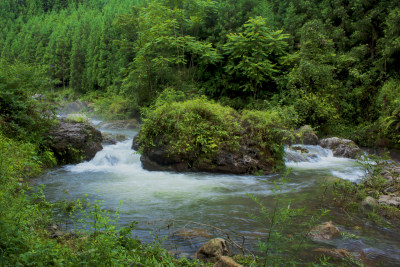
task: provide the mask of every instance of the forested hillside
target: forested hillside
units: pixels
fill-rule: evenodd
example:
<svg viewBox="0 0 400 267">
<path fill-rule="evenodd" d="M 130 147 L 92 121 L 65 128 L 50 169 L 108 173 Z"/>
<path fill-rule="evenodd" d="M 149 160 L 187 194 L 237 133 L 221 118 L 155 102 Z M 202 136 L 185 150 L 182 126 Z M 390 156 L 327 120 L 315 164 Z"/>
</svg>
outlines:
<svg viewBox="0 0 400 267">
<path fill-rule="evenodd" d="M 352 139 L 349 146 L 361 153 L 356 145 L 392 149 L 400 149 L 400 0 L 62 0 L 0 0 L 0 266 L 32 265 L 43 266 L 204 266 L 199 261 L 176 257 L 156 243 L 148 244 L 131 235 L 137 221 L 123 227 L 118 224 L 119 208 L 112 214 L 103 208 L 100 199 L 47 201 L 41 189 L 31 186 L 29 178 L 39 175 L 47 168 L 68 162 L 59 161 L 51 148 L 54 136 L 49 132 L 61 122 L 69 124 L 68 118 L 54 119 L 64 103 L 80 99 L 89 103 L 86 107 L 102 120 L 137 119 L 144 119 L 140 133 L 133 143 L 143 155 L 150 154 L 156 142 L 162 146 L 167 164 L 175 151 L 176 171 L 193 169 L 257 175 L 237 177 L 231 180 L 252 179 L 239 184 L 240 191 L 195 183 L 194 191 L 187 194 L 189 199 L 203 189 L 207 194 L 205 199 L 219 198 L 208 195 L 208 191 L 232 195 L 232 199 L 217 204 L 244 202 L 250 197 L 260 209 L 263 227 L 269 231 L 268 238 L 258 244 L 265 256 L 239 257 L 239 262 L 247 266 L 313 264 L 327 267 L 328 258 L 303 258 L 301 254 L 290 257 L 285 254 L 297 237 L 301 247 L 311 229 L 328 211 L 325 207 L 338 210 L 352 221 L 355 231 L 378 223 L 377 228 L 385 232 L 370 232 L 384 239 L 389 235 L 388 227 L 395 223 L 382 224 L 383 217 L 399 219 L 399 205 L 381 206 L 380 197 L 400 199 L 400 167 L 387 165 L 387 161 L 373 155 L 361 162 L 366 172 L 360 183 L 356 184 L 357 177 L 350 173 L 345 181 L 339 182 L 331 170 L 326 178 L 316 168 L 298 177 L 300 189 L 305 183 L 314 184 L 313 173 L 319 173 L 315 181 L 334 178 L 331 196 L 327 187 L 300 197 L 314 204 L 306 209 L 298 209 L 302 216 L 311 216 L 310 223 L 301 224 L 295 218 L 290 204 L 279 203 L 279 185 L 275 175 L 258 179 L 258 175 L 280 171 L 285 167 L 284 146 L 291 142 L 303 143 L 299 137 L 303 129 L 318 142 L 318 137 L 334 136 Z M 272 210 L 262 204 L 249 188 L 262 187 L 261 182 L 272 188 L 274 198 L 268 199 L 268 204 L 276 203 Z M 236 170 L 220 162 L 234 162 L 231 151 L 243 153 L 243 162 L 253 164 Z M 67 149 L 62 148 L 61 157 L 66 157 L 66 150 L 75 154 L 75 163 L 83 159 L 78 150 L 68 144 Z M 354 239 L 359 244 L 364 243 L 352 232 L 343 232 L 341 240 Z M 393 244 L 388 241 L 387 249 L 378 248 L 390 256 L 397 256 Z M 187 187 L 181 177 L 197 178 L 180 174 L 180 179 L 171 178 L 183 184 L 173 192 L 184 196 L 180 189 Z M 310 151 L 299 146 L 291 152 L 302 158 Z M 265 160 L 265 173 L 251 156 L 260 156 Z M 294 223 L 294 229 L 302 238 L 286 233 L 288 223 Z M 350 266 L 358 264 L 355 259 L 344 255 L 341 260 Z M 88 118 L 76 116 L 74 123 L 86 125 Z M 63 233 L 55 224 L 60 216 L 65 228 Z M 133 155 L 130 141 L 123 153 Z M 385 259 L 376 258 L 377 264 L 390 265 Z M 236 199 L 236 192 L 242 192 L 246 199 Z M 289 173 L 280 174 L 284 184 Z M 229 236 L 224 222 L 220 229 Z M 371 243 L 378 243 L 378 239 L 367 237 Z M 230 220 L 231 215 L 223 215 L 223 220 Z M 216 184 L 230 183 L 228 178 Z M 159 186 L 164 186 L 166 179 L 162 178 Z M 158 182 L 150 179 L 151 187 Z M 154 191 L 157 198 L 164 194 Z M 147 180 L 139 174 L 137 180 Z M 376 202 L 364 203 L 369 198 Z M 79 181 L 78 186 L 87 182 Z"/>
<path fill-rule="evenodd" d="M 203 94 L 238 109 L 249 108 L 265 109 L 279 105 L 290 105 L 297 111 L 299 124 L 310 124 L 327 134 L 355 135 L 358 142 L 371 145 L 378 141 L 395 145 L 398 140 L 399 105 L 400 31 L 400 4 L 396 1 L 371 1 L 365 0 L 343 1 L 323 0 L 294 1 L 290 0 L 280 1 L 232 0 L 222 1 L 194 0 L 118 1 L 114 0 L 68 1 L 8 1 L 1 1 L 1 20 L 0 47 L 1 57 L 11 64 L 17 61 L 27 64 L 44 66 L 51 77 L 57 80 L 57 87 L 71 88 L 77 92 L 99 97 L 103 95 L 120 103 L 120 108 L 128 114 L 136 114 L 140 107 L 148 106 L 161 91 L 170 87 L 187 94 Z"/>
</svg>

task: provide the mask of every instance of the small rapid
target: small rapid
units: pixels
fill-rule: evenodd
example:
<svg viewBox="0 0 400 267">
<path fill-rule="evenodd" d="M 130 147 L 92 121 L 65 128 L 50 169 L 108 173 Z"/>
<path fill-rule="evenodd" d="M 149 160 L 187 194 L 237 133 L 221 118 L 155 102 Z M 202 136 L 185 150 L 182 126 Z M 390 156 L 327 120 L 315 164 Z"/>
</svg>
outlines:
<svg viewBox="0 0 400 267">
<path fill-rule="evenodd" d="M 132 149 L 132 139 L 136 132 L 112 130 L 113 133 L 122 133 L 129 136 L 129 140 L 106 146 L 90 161 L 74 165 L 68 165 L 47 172 L 38 179 L 37 183 L 46 185 L 44 191 L 50 202 L 65 199 L 89 198 L 92 202 L 98 195 L 104 202 L 104 208 L 111 211 L 120 210 L 119 224 L 124 227 L 134 221 L 139 222 L 134 233 L 146 242 L 152 241 L 154 237 L 149 231 L 157 231 L 160 236 L 170 235 L 169 239 L 164 242 L 164 246 L 171 249 L 178 247 L 180 252 L 192 254 L 208 238 L 184 238 L 171 234 L 170 221 L 196 222 L 206 225 L 211 225 L 244 236 L 246 248 L 256 251 L 257 240 L 266 236 L 265 226 L 251 219 L 249 215 L 259 213 L 259 208 L 249 195 L 255 196 L 269 208 L 273 209 L 274 201 L 273 197 L 274 183 L 282 174 L 262 176 L 240 175 L 231 175 L 203 173 L 150 172 L 142 168 L 139 154 Z M 320 184 L 330 176 L 357 182 L 365 175 L 362 166 L 352 159 L 334 157 L 331 151 L 318 146 L 294 146 L 285 148 L 285 165 L 292 170 L 289 176 L 290 180 L 281 187 L 282 197 L 289 200 L 297 206 L 306 206 L 308 211 L 320 208 Z M 369 228 L 368 232 L 355 234 L 364 235 L 360 242 L 339 239 L 335 241 L 334 247 L 362 250 L 368 255 L 374 252 L 373 257 L 388 259 L 392 262 L 400 262 L 384 251 L 399 251 L 398 241 L 382 242 L 382 246 L 374 246 L 374 242 L 368 242 L 373 238 L 379 239 L 382 231 Z M 393 249 L 388 248 L 394 242 Z"/>
<path fill-rule="evenodd" d="M 361 180 L 365 175 L 364 168 L 355 160 L 346 158 L 334 157 L 331 150 L 315 145 L 294 145 L 290 147 L 285 147 L 285 163 L 286 167 L 290 168 L 295 172 L 306 172 L 315 171 L 321 174 L 329 175 L 346 180 L 357 182 Z M 298 149 L 293 149 L 293 147 Z"/>
</svg>

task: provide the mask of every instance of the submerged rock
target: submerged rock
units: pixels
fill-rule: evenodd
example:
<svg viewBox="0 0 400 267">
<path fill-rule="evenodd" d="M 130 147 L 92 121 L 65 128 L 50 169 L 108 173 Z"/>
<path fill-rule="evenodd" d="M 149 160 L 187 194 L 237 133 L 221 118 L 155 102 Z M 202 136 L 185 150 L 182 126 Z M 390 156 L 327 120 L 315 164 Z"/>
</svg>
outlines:
<svg viewBox="0 0 400 267">
<path fill-rule="evenodd" d="M 219 261 L 222 256 L 228 256 L 230 253 L 230 251 L 227 243 L 225 239 L 220 238 L 216 238 L 209 241 L 201 247 L 200 248 L 195 254 L 195 258 L 201 260 L 205 262 L 215 262 Z"/>
<path fill-rule="evenodd" d="M 99 128 L 108 129 L 123 129 L 121 130 L 130 129 L 137 129 L 139 125 L 138 121 L 135 119 L 130 119 L 126 120 L 122 120 L 110 121 L 103 122 L 98 125 Z"/>
<path fill-rule="evenodd" d="M 330 137 L 332 138 L 326 138 L 319 141 L 319 144 L 321 147 L 331 149 L 335 157 L 343 157 L 355 159 L 361 156 L 361 149 L 352 141 L 347 139 L 343 139 L 335 137 Z"/>
<path fill-rule="evenodd" d="M 330 257 L 334 259 L 348 259 L 352 258 L 352 256 L 349 251 L 348 251 L 345 249 L 340 249 L 332 248 L 334 249 L 324 248 L 317 248 L 312 251 L 316 254 L 325 256 Z"/>
<path fill-rule="evenodd" d="M 178 231 L 177 234 L 178 235 L 185 239 L 190 238 L 195 238 L 199 237 L 203 238 L 207 238 L 207 239 L 211 237 L 211 234 L 205 230 L 200 228 L 195 228 L 189 229 L 183 228 Z"/>
<path fill-rule="evenodd" d="M 77 163 L 86 160 L 91 160 L 96 154 L 99 151 L 103 148 L 101 144 L 102 140 L 101 132 L 97 130 L 91 125 L 83 123 L 73 123 L 62 120 L 50 130 L 48 134 L 49 144 L 49 148 L 53 151 L 58 163 L 63 164 Z"/>
<path fill-rule="evenodd" d="M 333 238 L 340 237 L 340 230 L 330 221 L 324 223 L 320 225 L 318 225 L 312 228 L 309 234 L 314 240 L 329 240 Z"/>
</svg>

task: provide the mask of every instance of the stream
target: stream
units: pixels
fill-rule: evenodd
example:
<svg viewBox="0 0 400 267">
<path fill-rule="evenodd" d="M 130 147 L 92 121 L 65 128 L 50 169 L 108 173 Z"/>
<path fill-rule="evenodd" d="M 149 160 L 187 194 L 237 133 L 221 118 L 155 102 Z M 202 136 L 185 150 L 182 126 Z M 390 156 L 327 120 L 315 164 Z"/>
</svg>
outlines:
<svg viewBox="0 0 400 267">
<path fill-rule="evenodd" d="M 87 198 L 92 201 L 98 197 L 104 201 L 104 209 L 115 211 L 120 207 L 119 225 L 127 227 L 133 220 L 138 222 L 134 234 L 147 243 L 153 241 L 155 235 L 169 237 L 162 242 L 164 247 L 175 252 L 181 256 L 191 256 L 203 244 L 211 238 L 218 236 L 225 238 L 222 232 L 204 225 L 210 225 L 229 232 L 232 238 L 254 253 L 257 253 L 257 240 L 265 238 L 266 230 L 264 225 L 250 218 L 248 214 L 258 214 L 259 208 L 248 194 L 255 196 L 268 207 L 273 208 L 273 181 L 280 177 L 280 174 L 264 176 L 229 175 L 201 173 L 150 172 L 141 168 L 140 155 L 130 148 L 135 131 L 104 131 L 126 134 L 130 139 L 113 145 L 103 145 L 104 149 L 96 154 L 95 158 L 88 162 L 60 167 L 46 172 L 34 182 L 45 185 L 44 193 L 50 202 L 66 199 Z M 282 186 L 283 197 L 290 200 L 295 206 L 306 207 L 306 212 L 321 208 L 324 182 L 335 177 L 356 182 L 363 177 L 364 171 L 356 161 L 350 159 L 333 157 L 331 151 L 317 146 L 303 146 L 310 152 L 310 156 L 287 150 L 286 166 L 292 169 L 289 182 Z M 352 219 L 342 212 L 333 209 L 323 221 L 332 220 L 345 235 L 339 238 L 323 242 L 313 242 L 313 247 L 344 248 L 373 262 L 381 262 L 385 266 L 400 266 L 400 235 L 398 231 L 369 223 L 360 219 Z"/>
</svg>

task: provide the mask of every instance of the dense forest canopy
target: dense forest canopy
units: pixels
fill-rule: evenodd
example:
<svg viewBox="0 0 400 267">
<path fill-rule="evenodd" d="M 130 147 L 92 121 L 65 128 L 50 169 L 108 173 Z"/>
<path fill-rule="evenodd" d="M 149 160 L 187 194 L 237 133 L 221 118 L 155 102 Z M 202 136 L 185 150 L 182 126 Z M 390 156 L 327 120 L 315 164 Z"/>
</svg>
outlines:
<svg viewBox="0 0 400 267">
<path fill-rule="evenodd" d="M 6 0 L 0 2 L 0 48 L 1 58 L 10 64 L 17 62 L 46 69 L 48 76 L 56 81 L 56 88 L 68 88 L 95 98 L 103 97 L 105 104 L 113 113 L 135 115 L 143 107 L 149 106 L 163 90 L 172 88 L 188 95 L 204 95 L 238 109 L 248 108 L 267 109 L 283 105 L 293 107 L 298 115 L 298 124 L 310 124 L 324 133 L 351 136 L 363 145 L 374 145 L 377 141 L 396 146 L 399 139 L 398 128 L 400 124 L 400 3 L 396 1 L 355 0 L 351 1 L 317 0 L 297 1 L 215 0 L 121 0 L 51 0 L 21 1 Z"/>
</svg>

